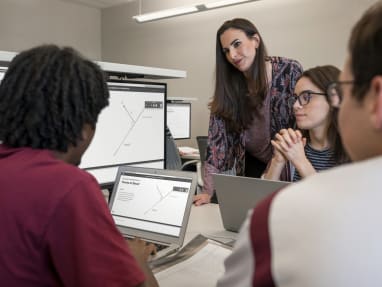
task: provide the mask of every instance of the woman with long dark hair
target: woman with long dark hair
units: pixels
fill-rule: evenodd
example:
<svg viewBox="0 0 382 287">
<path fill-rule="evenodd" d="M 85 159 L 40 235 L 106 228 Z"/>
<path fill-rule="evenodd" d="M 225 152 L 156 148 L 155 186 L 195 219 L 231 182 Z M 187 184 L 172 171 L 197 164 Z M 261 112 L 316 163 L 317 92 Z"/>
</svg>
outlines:
<svg viewBox="0 0 382 287">
<path fill-rule="evenodd" d="M 226 173 L 245 176 L 260 177 L 263 173 L 268 162 L 272 157 L 272 147 L 270 141 L 278 131 L 284 128 L 293 127 L 295 123 L 290 99 L 293 94 L 295 84 L 302 72 L 302 67 L 297 61 L 285 58 L 268 56 L 264 43 L 257 28 L 249 20 L 237 18 L 225 22 L 218 30 L 216 36 L 216 79 L 214 96 L 209 105 L 211 112 L 208 136 L 208 142 L 204 174 L 204 184 L 202 193 L 195 196 L 194 200 L 195 204 L 199 205 L 210 202 L 214 192 L 212 173 Z"/>
</svg>

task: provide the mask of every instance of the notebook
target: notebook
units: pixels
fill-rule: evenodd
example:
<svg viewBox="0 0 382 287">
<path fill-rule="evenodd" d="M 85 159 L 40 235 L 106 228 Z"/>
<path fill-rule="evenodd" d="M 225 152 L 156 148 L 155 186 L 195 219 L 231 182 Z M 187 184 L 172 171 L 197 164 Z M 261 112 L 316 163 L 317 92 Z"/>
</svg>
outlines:
<svg viewBox="0 0 382 287">
<path fill-rule="evenodd" d="M 175 251 L 179 249 L 183 243 L 188 222 L 196 186 L 196 173 L 174 170 L 168 170 L 136 167 L 126 166 L 118 167 L 117 175 L 109 205 L 112 216 L 118 228 L 125 237 L 139 237 L 146 241 L 167 246 L 155 256 L 157 258 Z"/>
<path fill-rule="evenodd" d="M 215 191 L 218 199 L 219 207 L 224 228 L 229 231 L 238 232 L 247 215 L 248 210 L 256 206 L 260 201 L 273 192 L 291 183 L 289 182 L 277 181 L 273 181 L 255 178 L 237 176 L 220 174 L 213 174 L 213 178 L 215 187 Z"/>
</svg>

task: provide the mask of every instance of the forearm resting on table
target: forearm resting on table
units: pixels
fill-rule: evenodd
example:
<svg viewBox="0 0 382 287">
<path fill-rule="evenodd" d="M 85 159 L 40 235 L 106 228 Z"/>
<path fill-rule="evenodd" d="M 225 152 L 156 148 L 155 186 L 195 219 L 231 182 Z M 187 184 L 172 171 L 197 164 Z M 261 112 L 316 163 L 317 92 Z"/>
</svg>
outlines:
<svg viewBox="0 0 382 287">
<path fill-rule="evenodd" d="M 304 160 L 297 162 L 292 162 L 298 172 L 302 178 L 303 178 L 316 173 L 316 171 L 308 159 L 305 158 Z"/>
<path fill-rule="evenodd" d="M 279 180 L 280 178 L 280 176 L 285 165 L 285 161 L 278 161 L 273 158 L 272 159 L 270 165 L 263 175 L 262 178 L 269 180 Z"/>
</svg>

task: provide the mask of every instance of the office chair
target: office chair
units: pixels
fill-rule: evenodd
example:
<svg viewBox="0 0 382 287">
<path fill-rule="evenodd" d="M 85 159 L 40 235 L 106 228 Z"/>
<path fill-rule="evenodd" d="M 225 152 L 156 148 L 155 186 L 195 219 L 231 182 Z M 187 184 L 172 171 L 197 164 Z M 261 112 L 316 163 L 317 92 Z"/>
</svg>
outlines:
<svg viewBox="0 0 382 287">
<path fill-rule="evenodd" d="M 199 178 L 201 179 L 200 187 L 203 187 L 204 169 L 204 162 L 205 164 L 207 153 L 206 155 L 207 148 L 208 136 L 198 136 L 196 137 L 200 156 L 201 165 L 200 170 L 202 171 L 200 175 L 198 175 L 198 180 Z M 217 198 L 216 193 L 214 193 L 211 199 L 211 203 L 218 203 L 218 199 Z"/>
<path fill-rule="evenodd" d="M 198 149 L 199 149 L 200 159 L 203 167 L 206 159 L 206 154 L 207 144 L 208 136 L 198 136 L 196 137 L 197 141 Z"/>
<path fill-rule="evenodd" d="M 199 171 L 200 169 L 200 176 L 198 173 L 198 178 L 200 178 L 200 180 L 199 184 L 202 188 L 203 184 L 204 186 L 203 179 L 204 163 L 206 159 L 206 153 L 208 136 L 197 136 L 196 138 L 200 156 L 200 166 Z"/>
<path fill-rule="evenodd" d="M 178 170 L 193 171 L 197 171 L 197 167 L 196 164 L 200 161 L 198 160 L 189 160 L 182 164 L 182 161 L 177 147 L 175 143 L 175 141 L 168 127 L 166 125 L 166 169 Z"/>
</svg>

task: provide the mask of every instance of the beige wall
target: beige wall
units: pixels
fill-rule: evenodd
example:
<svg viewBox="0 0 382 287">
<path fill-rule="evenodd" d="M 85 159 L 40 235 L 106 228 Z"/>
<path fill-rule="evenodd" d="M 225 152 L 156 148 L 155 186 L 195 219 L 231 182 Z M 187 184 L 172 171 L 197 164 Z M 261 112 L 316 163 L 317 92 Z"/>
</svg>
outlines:
<svg viewBox="0 0 382 287">
<path fill-rule="evenodd" d="M 199 101 L 193 102 L 192 119 L 192 137 L 207 134 L 209 112 L 207 104 L 213 92 L 215 51 L 215 32 L 224 20 L 236 17 L 243 17 L 252 20 L 257 26 L 261 33 L 270 55 L 286 56 L 299 60 L 305 68 L 323 64 L 333 64 L 341 67 L 346 54 L 346 43 L 351 27 L 361 14 L 374 0 L 265 0 L 245 4 L 141 24 L 136 23 L 130 18 L 138 13 L 138 6 L 136 2 L 113 8 L 103 9 L 102 14 L 102 59 L 106 61 L 186 70 L 188 75 L 186 79 L 168 80 L 169 97 L 196 97 Z M 166 3 L 166 8 L 174 7 L 178 1 L 171 1 L 143 0 L 142 12 L 158 9 L 159 2 Z M 196 146 L 196 140 L 182 141 L 177 143 Z M 183 5 L 199 1 L 180 1 Z"/>
<path fill-rule="evenodd" d="M 20 51 L 44 43 L 54 43 L 60 45 L 67 45 L 72 46 L 91 59 L 97 60 L 101 59 L 101 10 L 56 0 L 0 0 L 0 50 L 19 52 Z"/>
<path fill-rule="evenodd" d="M 271 55 L 285 56 L 297 59 L 307 68 L 317 65 L 330 63 L 341 67 L 346 54 L 346 43 L 351 27 L 361 14 L 374 0 L 265 0 L 183 16 L 142 24 L 136 23 L 130 18 L 139 12 L 138 1 L 112 8 L 100 10 L 57 0 L 0 0 L 0 50 L 20 51 L 42 43 L 53 43 L 73 46 L 91 59 L 122 63 L 186 70 L 188 75 L 186 79 L 168 80 L 168 97 L 189 97 L 199 99 L 193 103 L 192 116 L 192 140 L 177 143 L 196 146 L 195 136 L 207 134 L 209 112 L 207 106 L 209 100 L 213 92 L 215 51 L 215 32 L 224 20 L 236 17 L 244 17 L 253 21 L 258 27 Z M 200 0 L 145 0 L 141 2 L 143 12 L 200 2 Z"/>
</svg>

